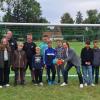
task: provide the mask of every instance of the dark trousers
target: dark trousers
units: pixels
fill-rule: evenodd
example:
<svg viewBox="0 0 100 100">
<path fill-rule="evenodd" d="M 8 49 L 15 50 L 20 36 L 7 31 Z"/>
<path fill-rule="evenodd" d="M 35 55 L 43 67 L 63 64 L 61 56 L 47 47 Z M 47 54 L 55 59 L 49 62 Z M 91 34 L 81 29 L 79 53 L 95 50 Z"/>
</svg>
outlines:
<svg viewBox="0 0 100 100">
<path fill-rule="evenodd" d="M 32 60 L 30 58 L 27 62 L 26 68 L 24 72 L 24 77 L 25 79 L 25 75 L 28 68 L 29 67 L 31 74 L 32 81 L 34 81 L 34 70 L 32 70 Z"/>
<path fill-rule="evenodd" d="M 34 70 L 35 78 L 35 83 L 39 83 L 42 82 L 42 74 L 43 70 L 41 69 L 36 69 Z"/>
<path fill-rule="evenodd" d="M 15 74 L 15 83 L 21 82 L 19 83 L 24 83 L 24 68 L 15 68 L 15 72 L 14 70 Z"/>
<path fill-rule="evenodd" d="M 68 83 L 68 73 L 70 69 L 74 66 L 71 62 L 68 62 L 66 67 L 64 71 L 64 82 L 67 83 Z M 78 76 L 80 85 L 81 84 L 83 84 L 83 80 L 80 68 L 80 66 L 75 66 Z"/>
<path fill-rule="evenodd" d="M 4 64 L 4 68 L 0 68 L 0 85 L 4 85 L 9 84 L 9 80 L 10 68 L 8 65 L 8 61 L 5 61 Z"/>
<path fill-rule="evenodd" d="M 95 84 L 98 84 L 99 76 L 99 66 L 92 66 L 92 71 L 93 79 L 95 82 Z"/>
<path fill-rule="evenodd" d="M 47 66 L 47 69 L 48 81 L 51 81 L 50 74 L 50 70 L 52 73 L 52 81 L 55 81 L 55 76 L 56 72 L 55 65 L 51 64 L 53 65 Z"/>
</svg>

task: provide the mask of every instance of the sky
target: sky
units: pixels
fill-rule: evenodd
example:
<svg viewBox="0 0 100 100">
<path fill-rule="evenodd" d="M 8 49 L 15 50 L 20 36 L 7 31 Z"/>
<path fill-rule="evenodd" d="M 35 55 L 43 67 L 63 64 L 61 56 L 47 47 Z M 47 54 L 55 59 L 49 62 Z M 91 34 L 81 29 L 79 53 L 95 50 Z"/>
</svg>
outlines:
<svg viewBox="0 0 100 100">
<path fill-rule="evenodd" d="M 82 15 L 83 13 L 83 18 L 87 17 L 86 12 L 87 10 L 92 9 L 97 9 L 100 13 L 100 0 L 36 0 L 40 3 L 43 16 L 43 17 L 47 18 L 48 21 L 52 23 L 60 23 L 60 19 L 62 15 L 66 12 L 70 13 L 71 16 L 75 19 L 77 12 L 77 11 L 81 11 Z"/>
<path fill-rule="evenodd" d="M 83 18 L 87 17 L 86 12 L 87 10 L 92 9 L 97 9 L 100 13 L 100 0 L 37 0 L 40 4 L 41 5 L 42 15 L 44 17 L 50 22 L 53 23 L 60 23 L 60 19 L 62 15 L 66 12 L 70 13 L 71 16 L 75 19 L 77 12 L 77 11 L 81 11 L 82 15 L 83 13 Z M 4 15 L 1 11 L 0 14 L 0 16 L 3 16 Z"/>
</svg>

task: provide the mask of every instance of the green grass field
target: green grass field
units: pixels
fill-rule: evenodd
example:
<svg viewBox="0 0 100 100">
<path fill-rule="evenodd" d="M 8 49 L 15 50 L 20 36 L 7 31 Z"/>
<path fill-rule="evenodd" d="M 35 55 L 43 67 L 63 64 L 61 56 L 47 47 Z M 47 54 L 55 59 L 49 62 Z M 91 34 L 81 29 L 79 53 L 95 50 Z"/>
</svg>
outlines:
<svg viewBox="0 0 100 100">
<path fill-rule="evenodd" d="M 23 86 L 18 86 L 14 87 L 13 84 L 13 79 L 15 78 L 11 77 L 10 80 L 10 82 L 11 86 L 7 88 L 4 88 L 0 89 L 0 100 L 100 100 L 100 84 L 94 87 L 85 87 L 82 89 L 79 88 L 79 84 L 78 79 L 77 77 L 69 77 L 69 82 L 68 86 L 62 87 L 60 87 L 60 84 L 56 85 L 48 86 L 46 82 L 45 83 L 46 78 L 44 77 L 43 76 L 44 86 L 42 87 L 38 86 L 34 86 L 31 82 L 31 78 L 30 77 L 26 77 L 26 84 L 23 88 Z M 74 43 L 70 43 L 72 48 L 78 53 L 76 54 L 80 54 L 80 52 L 83 46 L 83 44 L 78 42 L 72 42 Z M 73 67 L 72 70 L 71 69 L 70 74 L 75 74 L 75 70 Z M 29 71 L 27 71 L 27 74 L 29 74 Z M 12 71 L 11 74 L 13 73 Z M 63 83 L 63 80 L 62 81 Z"/>
</svg>

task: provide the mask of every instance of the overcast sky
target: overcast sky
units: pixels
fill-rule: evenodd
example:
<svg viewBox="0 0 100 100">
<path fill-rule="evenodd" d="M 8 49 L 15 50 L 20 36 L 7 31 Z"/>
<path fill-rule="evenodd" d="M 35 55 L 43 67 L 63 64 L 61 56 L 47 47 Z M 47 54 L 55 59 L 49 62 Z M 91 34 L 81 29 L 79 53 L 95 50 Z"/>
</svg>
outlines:
<svg viewBox="0 0 100 100">
<path fill-rule="evenodd" d="M 47 20 L 48 20 L 52 23 L 58 23 L 60 22 L 60 18 L 65 12 L 69 12 L 74 19 L 76 16 L 77 11 L 81 11 L 84 17 L 86 17 L 86 10 L 93 9 L 97 9 L 100 13 L 100 0 L 38 0 L 36 1 L 40 2 L 43 16 L 47 18 Z"/>
<path fill-rule="evenodd" d="M 54 23 L 59 23 L 60 21 L 61 16 L 66 12 L 70 13 L 73 18 L 75 19 L 77 11 L 81 11 L 83 15 L 84 19 L 86 16 L 86 10 L 93 9 L 97 9 L 100 13 L 100 0 L 36 0 L 40 3 L 43 17 L 46 17 L 49 22 Z M 2 11 L 1 13 L 0 11 L 0 16 L 3 15 Z"/>
</svg>

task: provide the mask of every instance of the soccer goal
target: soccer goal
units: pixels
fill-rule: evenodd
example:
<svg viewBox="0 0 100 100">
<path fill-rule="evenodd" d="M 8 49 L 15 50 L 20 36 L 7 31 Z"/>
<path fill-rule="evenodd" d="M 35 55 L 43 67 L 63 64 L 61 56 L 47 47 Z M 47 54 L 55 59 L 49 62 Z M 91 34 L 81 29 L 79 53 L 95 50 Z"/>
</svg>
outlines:
<svg viewBox="0 0 100 100">
<path fill-rule="evenodd" d="M 59 39 L 60 39 L 64 41 L 68 41 L 73 49 L 75 49 L 75 50 L 80 56 L 80 52 L 82 48 L 84 45 L 84 43 L 87 39 L 91 41 L 92 42 L 94 40 L 100 40 L 100 24 L 58 24 L 42 23 L 6 23 L 0 22 L 0 38 L 1 40 L 4 35 L 5 37 L 5 35 L 9 30 L 13 32 L 14 36 L 17 40 L 18 41 L 24 41 L 22 42 L 26 41 L 26 36 L 28 33 L 32 33 L 33 37 L 33 42 L 34 40 L 37 44 L 37 45 L 42 41 L 42 37 L 44 34 L 48 35 L 53 42 L 53 46 L 55 49 L 56 45 L 56 40 Z M 71 71 L 70 74 L 70 76 L 73 76 L 74 73 L 75 75 L 74 71 Z"/>
</svg>

